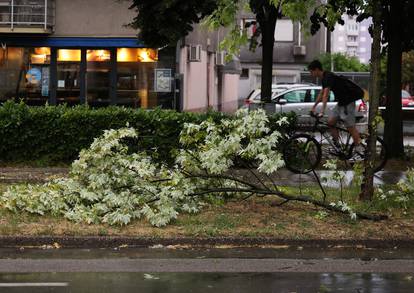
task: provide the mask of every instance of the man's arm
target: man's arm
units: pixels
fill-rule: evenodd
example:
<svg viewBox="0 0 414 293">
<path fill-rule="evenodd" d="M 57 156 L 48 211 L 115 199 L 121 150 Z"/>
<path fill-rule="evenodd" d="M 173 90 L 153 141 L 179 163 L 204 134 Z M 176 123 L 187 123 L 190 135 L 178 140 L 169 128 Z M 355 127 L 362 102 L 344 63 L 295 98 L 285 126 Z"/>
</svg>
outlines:
<svg viewBox="0 0 414 293">
<path fill-rule="evenodd" d="M 321 90 L 322 96 L 322 100 L 323 106 L 322 104 L 322 109 L 321 113 L 323 117 L 324 114 L 326 109 L 327 104 L 330 91 L 330 88 L 323 88 L 322 92 Z"/>
<path fill-rule="evenodd" d="M 329 95 L 330 91 L 330 89 L 328 88 L 323 88 L 319 93 L 314 105 L 311 110 L 314 114 L 315 112 L 315 110 L 318 104 L 322 101 L 323 103 L 321 114 L 323 115 L 325 111 Z"/>
</svg>

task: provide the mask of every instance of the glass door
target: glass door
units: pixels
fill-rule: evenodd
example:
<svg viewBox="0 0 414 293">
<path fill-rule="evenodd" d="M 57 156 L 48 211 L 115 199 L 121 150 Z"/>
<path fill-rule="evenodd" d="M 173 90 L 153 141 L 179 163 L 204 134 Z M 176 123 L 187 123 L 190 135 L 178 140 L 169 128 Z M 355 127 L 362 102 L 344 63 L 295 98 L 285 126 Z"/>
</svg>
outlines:
<svg viewBox="0 0 414 293">
<path fill-rule="evenodd" d="M 89 105 L 97 107 L 102 106 L 106 106 L 110 104 L 110 89 L 111 55 L 109 50 L 98 49 L 96 50 L 91 50 L 87 49 L 86 84 L 86 101 Z"/>
<path fill-rule="evenodd" d="M 57 99 L 57 103 L 65 103 L 69 105 L 74 105 L 80 103 L 80 85 L 81 57 L 81 49 L 59 49 L 57 52 L 57 94 L 56 92 Z"/>
</svg>

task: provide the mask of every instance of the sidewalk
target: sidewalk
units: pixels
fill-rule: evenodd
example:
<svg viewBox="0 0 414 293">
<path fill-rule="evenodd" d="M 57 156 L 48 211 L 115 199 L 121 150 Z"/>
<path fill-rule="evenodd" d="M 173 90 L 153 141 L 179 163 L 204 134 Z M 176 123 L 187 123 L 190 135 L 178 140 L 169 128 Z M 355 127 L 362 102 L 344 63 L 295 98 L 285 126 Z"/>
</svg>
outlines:
<svg viewBox="0 0 414 293">
<path fill-rule="evenodd" d="M 55 167 L 38 168 L 34 167 L 0 167 L 0 183 L 21 183 L 25 182 L 30 183 L 38 183 L 45 182 L 49 180 L 54 177 L 68 176 L 69 168 Z"/>
<path fill-rule="evenodd" d="M 4 167 L 0 169 L 0 183 L 4 183 L 8 184 L 13 183 L 44 183 L 56 177 L 63 177 L 67 176 L 69 172 L 69 168 L 55 167 L 40 168 L 32 167 L 24 167 L 20 168 L 14 167 Z M 316 178 L 313 173 L 310 173 L 301 175 L 295 174 L 285 169 L 281 169 L 273 175 L 276 184 L 286 186 L 298 186 L 298 184 L 310 185 L 317 184 Z M 392 169 L 378 172 L 375 177 L 375 184 L 379 185 L 384 184 L 396 184 L 400 180 L 405 178 L 405 171 Z M 353 178 L 353 171 L 345 171 L 344 186 L 351 185 Z M 319 177 L 329 177 L 334 171 L 320 170 L 315 171 Z M 329 182 L 325 185 L 335 187 L 337 183 Z M 237 173 L 243 170 L 236 170 Z"/>
</svg>

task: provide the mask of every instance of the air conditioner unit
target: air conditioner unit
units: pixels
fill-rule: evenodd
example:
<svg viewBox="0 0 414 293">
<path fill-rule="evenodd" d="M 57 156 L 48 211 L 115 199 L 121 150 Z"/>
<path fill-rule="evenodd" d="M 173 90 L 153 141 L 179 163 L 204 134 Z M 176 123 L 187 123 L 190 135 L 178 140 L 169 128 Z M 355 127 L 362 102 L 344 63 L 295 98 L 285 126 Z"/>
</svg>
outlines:
<svg viewBox="0 0 414 293">
<path fill-rule="evenodd" d="M 221 52 L 216 52 L 216 65 L 219 66 L 224 66 L 226 63 L 225 59 L 226 55 L 225 51 L 219 51 Z"/>
<path fill-rule="evenodd" d="M 201 62 L 201 54 L 202 46 L 200 45 L 190 45 L 189 48 L 188 61 L 193 62 Z"/>
<path fill-rule="evenodd" d="M 306 46 L 294 46 L 293 49 L 293 55 L 296 56 L 302 56 L 306 55 Z"/>
</svg>

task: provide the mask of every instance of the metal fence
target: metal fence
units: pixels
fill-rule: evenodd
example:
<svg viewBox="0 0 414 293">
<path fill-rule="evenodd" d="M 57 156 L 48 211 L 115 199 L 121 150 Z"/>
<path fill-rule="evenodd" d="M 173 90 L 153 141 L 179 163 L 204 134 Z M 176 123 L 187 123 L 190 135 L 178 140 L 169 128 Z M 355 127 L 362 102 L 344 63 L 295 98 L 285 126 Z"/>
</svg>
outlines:
<svg viewBox="0 0 414 293">
<path fill-rule="evenodd" d="M 46 30 L 49 28 L 54 26 L 55 14 L 55 0 L 0 0 L 0 27 L 10 27 L 11 30 L 18 27 L 42 27 Z"/>
</svg>

